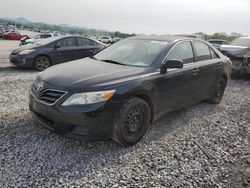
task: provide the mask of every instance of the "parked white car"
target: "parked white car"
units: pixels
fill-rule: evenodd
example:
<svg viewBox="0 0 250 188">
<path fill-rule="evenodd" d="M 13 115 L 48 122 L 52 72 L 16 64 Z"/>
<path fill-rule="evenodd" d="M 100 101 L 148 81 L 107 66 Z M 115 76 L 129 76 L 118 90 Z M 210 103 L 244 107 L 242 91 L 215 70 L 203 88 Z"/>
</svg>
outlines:
<svg viewBox="0 0 250 188">
<path fill-rule="evenodd" d="M 112 43 L 112 38 L 108 36 L 105 36 L 98 39 L 98 40 L 103 43 Z"/>
<path fill-rule="evenodd" d="M 27 44 L 36 42 L 40 40 L 49 38 L 54 36 L 53 34 L 49 33 L 44 33 L 40 34 L 36 36 L 34 37 L 36 38 L 32 38 L 24 37 L 22 38 L 20 43 L 19 46 L 25 45 Z"/>
</svg>

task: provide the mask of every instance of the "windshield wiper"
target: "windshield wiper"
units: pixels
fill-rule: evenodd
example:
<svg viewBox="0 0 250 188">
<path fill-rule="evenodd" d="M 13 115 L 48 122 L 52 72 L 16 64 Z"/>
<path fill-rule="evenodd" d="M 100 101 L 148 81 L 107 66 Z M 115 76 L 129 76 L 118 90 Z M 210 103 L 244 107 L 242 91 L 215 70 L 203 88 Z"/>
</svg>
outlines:
<svg viewBox="0 0 250 188">
<path fill-rule="evenodd" d="M 106 63 L 111 63 L 119 65 L 127 65 L 122 63 L 121 63 L 117 61 L 110 59 L 103 59 L 99 61 L 101 61 L 108 62 Z"/>
<path fill-rule="evenodd" d="M 99 60 L 93 56 L 88 57 L 95 60 Z"/>
<path fill-rule="evenodd" d="M 127 65 L 122 63 L 121 63 L 114 60 L 104 59 L 106 60 L 99 60 L 102 61 L 110 63 L 122 65 Z"/>
</svg>

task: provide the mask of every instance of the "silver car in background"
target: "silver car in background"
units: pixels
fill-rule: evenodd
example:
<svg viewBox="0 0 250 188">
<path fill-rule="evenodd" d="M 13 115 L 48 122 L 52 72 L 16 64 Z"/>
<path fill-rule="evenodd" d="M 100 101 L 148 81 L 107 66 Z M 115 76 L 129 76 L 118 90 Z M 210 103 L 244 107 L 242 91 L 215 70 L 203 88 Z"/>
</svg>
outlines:
<svg viewBox="0 0 250 188">
<path fill-rule="evenodd" d="M 232 41 L 230 45 L 221 45 L 219 49 L 222 53 L 230 58 L 232 62 L 233 66 L 233 72 L 232 76 L 238 76 L 244 74 L 250 74 L 250 37 L 241 37 Z"/>
</svg>

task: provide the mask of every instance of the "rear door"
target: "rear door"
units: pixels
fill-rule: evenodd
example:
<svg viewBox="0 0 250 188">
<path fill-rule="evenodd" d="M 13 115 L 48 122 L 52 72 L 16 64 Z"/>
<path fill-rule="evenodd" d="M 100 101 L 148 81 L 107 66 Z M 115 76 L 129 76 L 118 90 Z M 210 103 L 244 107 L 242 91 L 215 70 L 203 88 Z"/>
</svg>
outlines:
<svg viewBox="0 0 250 188">
<path fill-rule="evenodd" d="M 99 50 L 98 43 L 90 39 L 89 39 L 82 37 L 77 37 L 78 46 L 77 49 L 77 58 L 79 59 L 91 56 L 93 55 Z"/>
<path fill-rule="evenodd" d="M 204 100 L 211 96 L 211 92 L 213 91 L 213 87 L 221 74 L 222 69 L 221 68 L 222 64 L 221 60 L 214 50 L 208 45 L 205 43 L 201 41 L 193 41 L 194 51 L 195 57 L 195 61 L 194 65 L 196 69 L 196 81 L 194 97 L 197 102 Z"/>
<path fill-rule="evenodd" d="M 194 100 L 193 98 L 195 86 L 195 81 L 197 77 L 194 73 L 195 68 L 194 65 L 194 55 L 192 46 L 190 41 L 184 41 L 177 44 L 172 48 L 167 56 L 166 60 L 171 60 L 176 59 L 184 61 L 184 67 L 180 69 L 168 69 L 167 74 L 160 74 L 155 84 L 157 89 L 158 109 L 157 114 L 162 115 L 166 114 L 168 112 L 176 110 L 186 106 L 192 104 Z"/>
<path fill-rule="evenodd" d="M 54 45 L 57 48 L 53 48 L 52 58 L 54 63 L 59 63 L 66 62 L 77 59 L 77 45 L 76 38 L 74 37 L 69 37 L 58 40 Z"/>
</svg>

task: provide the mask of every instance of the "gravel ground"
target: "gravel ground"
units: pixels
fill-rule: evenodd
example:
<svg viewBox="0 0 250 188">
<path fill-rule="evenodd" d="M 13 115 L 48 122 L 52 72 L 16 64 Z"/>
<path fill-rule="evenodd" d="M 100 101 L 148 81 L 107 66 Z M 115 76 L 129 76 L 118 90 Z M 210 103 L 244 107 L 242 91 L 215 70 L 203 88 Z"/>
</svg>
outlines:
<svg viewBox="0 0 250 188">
<path fill-rule="evenodd" d="M 0 114 L 0 187 L 111 187 L 233 187 L 237 188 L 244 187 L 250 187 L 250 99 L 250 80 L 248 79 L 230 81 L 222 102 L 215 106 L 204 102 L 187 109 L 170 114 L 167 118 L 154 124 L 142 141 L 133 147 L 122 148 L 112 141 L 93 143 L 84 143 L 61 137 L 50 132 L 32 119 L 27 107 L 27 95 L 28 87 L 38 72 L 12 69 L 1 69 L 0 74 L 0 87 L 1 91 Z"/>
</svg>

